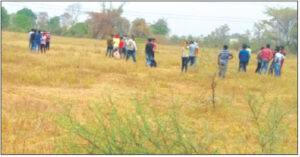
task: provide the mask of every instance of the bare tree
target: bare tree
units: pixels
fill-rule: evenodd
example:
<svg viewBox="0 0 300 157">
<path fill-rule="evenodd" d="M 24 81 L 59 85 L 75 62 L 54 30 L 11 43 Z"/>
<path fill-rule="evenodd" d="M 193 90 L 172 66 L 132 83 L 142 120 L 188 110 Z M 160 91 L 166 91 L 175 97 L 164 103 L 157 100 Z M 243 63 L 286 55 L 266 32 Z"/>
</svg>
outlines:
<svg viewBox="0 0 300 157">
<path fill-rule="evenodd" d="M 74 3 L 76 4 L 69 5 L 66 9 L 66 13 L 68 13 L 69 14 L 71 19 L 70 20 L 70 25 L 72 26 L 77 23 L 79 15 L 81 14 L 81 5 L 78 3 Z"/>
<path fill-rule="evenodd" d="M 48 16 L 47 12 L 39 12 L 37 18 L 37 27 L 40 29 L 46 29 L 48 24 Z"/>
</svg>

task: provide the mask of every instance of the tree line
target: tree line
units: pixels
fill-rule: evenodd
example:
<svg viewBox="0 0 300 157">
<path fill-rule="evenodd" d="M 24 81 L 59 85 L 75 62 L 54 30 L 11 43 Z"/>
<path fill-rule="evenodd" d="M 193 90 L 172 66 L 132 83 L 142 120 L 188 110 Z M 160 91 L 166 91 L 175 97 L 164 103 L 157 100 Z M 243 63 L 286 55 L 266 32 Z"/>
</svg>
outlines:
<svg viewBox="0 0 300 157">
<path fill-rule="evenodd" d="M 1 8 L 2 16 L 2 29 L 7 30 L 21 32 L 27 32 L 32 28 L 49 31 L 55 35 L 104 39 L 112 34 L 128 35 L 132 34 L 139 38 L 146 38 L 150 36 L 155 37 L 160 43 L 175 44 L 181 44 L 185 41 L 197 41 L 200 45 L 205 45 L 205 47 L 219 47 L 225 44 L 229 45 L 233 48 L 237 48 L 244 43 L 248 43 L 254 51 L 258 50 L 263 45 L 269 44 L 274 45 L 284 45 L 291 53 L 297 53 L 297 10 L 289 7 L 283 8 L 267 8 L 264 13 L 269 17 L 269 20 L 258 21 L 251 30 L 248 30 L 244 33 L 229 33 L 230 29 L 228 25 L 223 25 L 217 28 L 209 34 L 205 36 L 201 35 L 193 35 L 185 36 L 169 35 L 170 30 L 165 19 L 159 19 L 152 24 L 146 22 L 146 20 L 142 18 L 137 18 L 131 22 L 124 17 L 122 17 L 124 2 L 118 8 L 107 7 L 102 2 L 102 10 L 98 12 L 84 12 L 90 16 L 83 22 L 78 22 L 79 15 L 83 13 L 80 4 L 73 4 L 67 7 L 62 15 L 53 17 L 50 18 L 47 12 L 34 13 L 31 9 L 24 8 L 12 14 L 8 14 L 7 10 L 3 7 Z"/>
</svg>

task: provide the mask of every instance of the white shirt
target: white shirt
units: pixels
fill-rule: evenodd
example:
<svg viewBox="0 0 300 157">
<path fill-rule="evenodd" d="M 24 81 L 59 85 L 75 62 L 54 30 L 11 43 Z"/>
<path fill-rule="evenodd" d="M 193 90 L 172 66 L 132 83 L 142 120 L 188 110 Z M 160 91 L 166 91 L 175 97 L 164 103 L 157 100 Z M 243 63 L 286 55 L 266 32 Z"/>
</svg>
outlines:
<svg viewBox="0 0 300 157">
<path fill-rule="evenodd" d="M 249 55 L 251 55 L 251 49 L 249 48 L 245 49 L 249 52 Z"/>
<path fill-rule="evenodd" d="M 135 41 L 131 39 L 129 39 L 128 42 L 127 49 L 129 50 L 133 50 L 137 51 L 137 47 Z"/>
<path fill-rule="evenodd" d="M 35 32 L 31 31 L 30 31 L 28 35 L 29 35 L 29 40 L 30 38 L 32 33 L 33 34 Z"/>
<path fill-rule="evenodd" d="M 274 61 L 276 63 L 281 63 L 281 61 L 286 57 L 284 55 L 278 52 L 278 53 L 275 54 Z"/>
<path fill-rule="evenodd" d="M 41 44 L 46 45 L 46 36 L 44 34 L 41 38 Z"/>
</svg>

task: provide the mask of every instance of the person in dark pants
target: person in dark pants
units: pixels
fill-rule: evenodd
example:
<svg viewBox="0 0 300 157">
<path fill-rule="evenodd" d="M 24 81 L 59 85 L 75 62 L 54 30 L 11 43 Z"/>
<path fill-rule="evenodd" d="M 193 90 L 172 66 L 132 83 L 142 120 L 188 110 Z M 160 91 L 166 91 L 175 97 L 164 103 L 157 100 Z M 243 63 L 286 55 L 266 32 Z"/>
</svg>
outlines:
<svg viewBox="0 0 300 157">
<path fill-rule="evenodd" d="M 32 32 L 30 38 L 31 47 L 29 48 L 31 48 L 31 52 L 36 50 L 35 35 L 36 37 L 36 30 L 33 30 L 33 34 Z"/>
<path fill-rule="evenodd" d="M 131 55 L 132 57 L 134 62 L 136 62 L 135 52 L 137 51 L 137 47 L 135 42 L 135 38 L 132 34 L 132 37 L 128 40 L 127 51 L 126 60 L 127 62 L 130 57 Z"/>
<path fill-rule="evenodd" d="M 185 40 L 184 45 L 182 49 L 182 64 L 181 71 L 183 72 L 187 72 L 189 59 L 189 51 L 188 42 L 186 41 Z"/>
<path fill-rule="evenodd" d="M 108 39 L 107 40 L 107 47 L 106 56 L 112 57 L 113 45 L 113 39 L 114 35 L 110 35 L 112 36 Z"/>
<path fill-rule="evenodd" d="M 257 54 L 257 63 L 258 61 L 257 67 L 255 71 L 255 73 L 259 73 L 259 71 L 261 67 L 262 60 L 261 51 L 262 50 L 265 48 L 263 47 L 262 46 L 260 50 Z"/>
<path fill-rule="evenodd" d="M 246 70 L 249 60 L 250 56 L 248 51 L 246 50 L 247 46 L 248 45 L 244 44 L 242 46 L 242 50 L 239 51 L 239 62 L 240 60 L 239 65 L 239 70 L 240 72 L 242 68 L 242 71 L 246 72 Z"/>
<path fill-rule="evenodd" d="M 145 47 L 146 63 L 146 65 L 152 67 L 153 65 L 154 54 L 153 47 L 154 49 L 154 44 L 152 43 L 152 39 L 150 38 L 149 37 Z"/>
<path fill-rule="evenodd" d="M 47 32 L 46 35 L 46 50 L 49 51 L 50 49 L 50 41 L 51 37 L 50 32 Z"/>
<path fill-rule="evenodd" d="M 280 52 L 280 48 L 281 47 L 277 46 L 275 47 L 275 51 L 272 52 L 272 57 L 273 59 L 271 64 L 269 68 L 269 74 L 272 75 L 273 75 L 274 67 L 274 58 L 275 54 Z"/>
</svg>

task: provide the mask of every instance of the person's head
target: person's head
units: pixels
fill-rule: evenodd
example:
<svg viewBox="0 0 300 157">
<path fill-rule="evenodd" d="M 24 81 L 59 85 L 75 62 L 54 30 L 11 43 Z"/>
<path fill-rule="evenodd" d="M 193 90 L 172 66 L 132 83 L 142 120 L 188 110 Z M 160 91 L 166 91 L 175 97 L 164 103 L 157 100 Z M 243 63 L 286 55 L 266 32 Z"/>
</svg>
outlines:
<svg viewBox="0 0 300 157">
<path fill-rule="evenodd" d="M 135 40 L 135 36 L 133 34 L 131 37 L 132 40 Z"/>
<path fill-rule="evenodd" d="M 152 38 L 152 41 L 155 42 L 157 40 L 154 38 Z"/>
<path fill-rule="evenodd" d="M 148 38 L 148 42 L 151 42 L 152 40 L 152 38 Z"/>
<path fill-rule="evenodd" d="M 34 31 L 33 27 L 31 30 L 32 31 Z"/>
<path fill-rule="evenodd" d="M 247 45 L 247 48 L 250 48 L 250 45 Z"/>
<path fill-rule="evenodd" d="M 263 45 L 260 50 L 263 50 L 264 49 Z"/>
<path fill-rule="evenodd" d="M 188 41 L 184 41 L 184 45 L 185 47 L 188 46 Z"/>
<path fill-rule="evenodd" d="M 193 41 L 190 41 L 189 44 L 193 44 Z"/>
<path fill-rule="evenodd" d="M 280 46 L 280 50 L 284 50 L 284 46 Z"/>
<path fill-rule="evenodd" d="M 111 38 L 115 37 L 114 36 L 114 34 L 111 34 Z"/>
<path fill-rule="evenodd" d="M 248 47 L 247 44 L 243 44 L 242 47 L 242 49 L 246 49 Z"/>
<path fill-rule="evenodd" d="M 224 45 L 223 48 L 225 50 L 229 49 L 228 48 L 228 45 Z"/>
<path fill-rule="evenodd" d="M 270 44 L 268 44 L 267 43 L 266 48 L 270 48 Z"/>
<path fill-rule="evenodd" d="M 33 32 L 36 33 L 36 30 L 34 28 Z"/>
<path fill-rule="evenodd" d="M 122 35 L 120 38 L 121 39 L 123 39 Z"/>
<path fill-rule="evenodd" d="M 38 31 L 39 35 L 41 32 L 39 29 Z"/>
<path fill-rule="evenodd" d="M 278 46 L 276 46 L 275 51 L 275 52 L 279 52 L 280 51 L 280 47 Z"/>
</svg>

